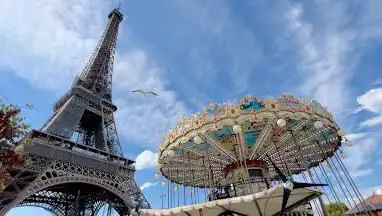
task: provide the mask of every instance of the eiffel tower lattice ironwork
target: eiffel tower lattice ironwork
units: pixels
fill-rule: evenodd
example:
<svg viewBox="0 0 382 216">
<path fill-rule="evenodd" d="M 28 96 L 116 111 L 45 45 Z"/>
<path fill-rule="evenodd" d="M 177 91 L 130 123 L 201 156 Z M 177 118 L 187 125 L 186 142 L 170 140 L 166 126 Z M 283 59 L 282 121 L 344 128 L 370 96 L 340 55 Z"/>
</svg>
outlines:
<svg viewBox="0 0 382 216">
<path fill-rule="evenodd" d="M 33 130 L 26 138 L 31 142 L 24 147 L 28 162 L 24 166 L 10 169 L 12 180 L 0 194 L 0 215 L 3 215 L 11 209 L 18 206 L 37 206 L 45 209 L 56 215 L 97 215 L 98 211 L 106 204 L 113 207 L 120 215 L 127 215 L 133 209 L 150 207 L 144 196 L 134 180 L 134 161 L 128 159 L 123 156 L 116 130 L 113 114 L 118 108 L 112 103 L 112 76 L 114 57 L 119 24 L 124 17 L 118 9 L 114 9 L 108 16 L 109 20 L 105 30 L 92 56 L 81 74 L 77 76 L 71 88 L 54 106 L 54 114 L 43 126 L 40 130 Z"/>
</svg>

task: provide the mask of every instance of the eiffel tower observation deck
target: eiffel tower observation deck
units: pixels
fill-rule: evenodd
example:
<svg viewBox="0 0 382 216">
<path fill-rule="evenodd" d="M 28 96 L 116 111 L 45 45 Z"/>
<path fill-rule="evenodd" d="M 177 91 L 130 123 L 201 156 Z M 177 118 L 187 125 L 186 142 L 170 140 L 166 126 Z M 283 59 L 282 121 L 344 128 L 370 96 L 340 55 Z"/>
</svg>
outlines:
<svg viewBox="0 0 382 216">
<path fill-rule="evenodd" d="M 109 20 L 100 40 L 85 68 L 76 78 L 68 92 L 54 104 L 54 113 L 46 123 L 38 130 L 32 130 L 26 138 L 30 143 L 24 147 L 28 163 L 23 166 L 10 170 L 12 181 L 0 195 L 0 215 L 5 215 L 10 209 L 20 206 L 37 206 L 45 209 L 56 215 L 70 216 L 85 215 L 96 215 L 101 208 L 107 204 L 113 208 L 121 215 L 127 215 L 134 209 L 151 208 L 134 180 L 134 161 L 124 157 L 119 141 L 113 115 L 117 108 L 112 102 L 112 77 L 114 57 L 119 24 L 123 20 L 123 16 L 119 9 L 114 9 L 108 16 Z"/>
</svg>

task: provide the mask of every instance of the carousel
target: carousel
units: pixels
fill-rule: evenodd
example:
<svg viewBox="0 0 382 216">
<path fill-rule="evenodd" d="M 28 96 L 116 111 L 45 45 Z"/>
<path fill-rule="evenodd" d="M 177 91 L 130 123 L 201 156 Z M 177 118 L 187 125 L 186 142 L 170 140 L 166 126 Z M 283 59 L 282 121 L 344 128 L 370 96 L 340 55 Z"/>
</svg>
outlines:
<svg viewBox="0 0 382 216">
<path fill-rule="evenodd" d="M 244 97 L 238 102 L 229 102 L 225 104 L 211 104 L 201 112 L 180 119 L 175 128 L 166 133 L 160 145 L 158 156 L 158 171 L 156 177 L 163 187 L 161 197 L 162 209 L 138 209 L 141 216 L 161 215 L 195 215 L 219 216 L 238 215 L 242 216 L 269 215 L 329 215 L 325 207 L 329 203 L 344 202 L 349 208 L 363 202 L 362 197 L 342 161 L 346 151 L 343 146 L 351 146 L 330 112 L 318 102 L 302 100 L 289 95 L 284 95 L 279 98 L 262 99 L 250 96 Z"/>
</svg>

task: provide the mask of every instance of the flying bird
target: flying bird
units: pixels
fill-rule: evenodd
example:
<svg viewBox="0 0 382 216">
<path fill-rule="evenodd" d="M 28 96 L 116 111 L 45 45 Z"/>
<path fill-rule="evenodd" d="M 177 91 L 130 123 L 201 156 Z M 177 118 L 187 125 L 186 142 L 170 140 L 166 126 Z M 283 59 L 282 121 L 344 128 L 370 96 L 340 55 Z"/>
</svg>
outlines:
<svg viewBox="0 0 382 216">
<path fill-rule="evenodd" d="M 135 90 L 131 92 L 138 93 L 140 93 L 144 95 L 144 96 L 149 95 L 151 95 L 149 94 L 156 96 L 160 96 L 158 94 L 152 91 L 146 91 L 138 89 L 139 90 Z"/>
</svg>

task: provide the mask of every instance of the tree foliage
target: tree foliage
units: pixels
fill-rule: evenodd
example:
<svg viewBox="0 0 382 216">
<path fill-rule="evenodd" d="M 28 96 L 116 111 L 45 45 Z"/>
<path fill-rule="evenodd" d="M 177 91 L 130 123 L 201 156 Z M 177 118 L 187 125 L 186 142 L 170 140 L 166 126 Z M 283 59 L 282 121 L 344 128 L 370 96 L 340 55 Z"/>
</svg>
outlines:
<svg viewBox="0 0 382 216">
<path fill-rule="evenodd" d="M 25 143 L 20 143 L 16 149 L 15 145 L 26 135 L 30 126 L 24 122 L 25 119 L 20 116 L 21 109 L 14 105 L 4 103 L 0 98 L 0 191 L 2 191 L 5 187 L 11 180 L 11 177 L 8 171 L 9 168 L 22 165 L 25 163 L 22 145 Z"/>
<path fill-rule="evenodd" d="M 325 206 L 327 210 L 329 215 L 332 216 L 341 216 L 345 215 L 345 212 L 349 210 L 345 203 L 331 203 Z"/>
</svg>

